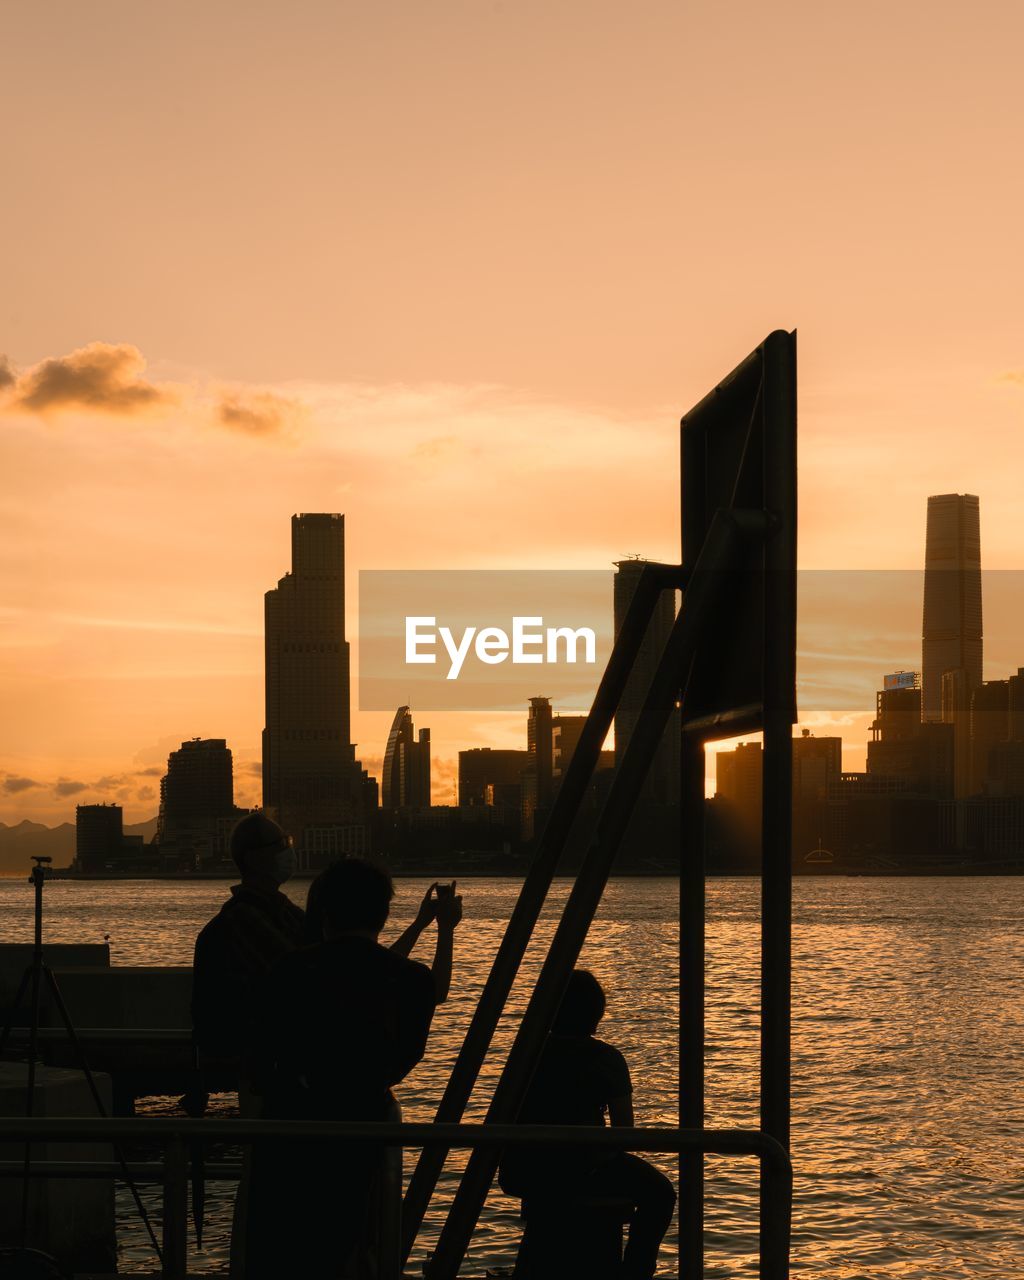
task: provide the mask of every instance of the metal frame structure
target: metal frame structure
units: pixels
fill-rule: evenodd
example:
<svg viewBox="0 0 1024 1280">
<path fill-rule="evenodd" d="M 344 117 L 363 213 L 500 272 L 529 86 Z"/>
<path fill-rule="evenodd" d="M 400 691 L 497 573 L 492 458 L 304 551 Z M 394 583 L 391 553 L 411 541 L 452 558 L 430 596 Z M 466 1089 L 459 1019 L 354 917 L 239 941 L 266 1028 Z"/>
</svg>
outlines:
<svg viewBox="0 0 1024 1280">
<path fill-rule="evenodd" d="M 681 708 L 681 785 L 683 836 L 680 863 L 680 1126 L 699 1131 L 704 1116 L 704 993 L 705 963 L 704 744 L 745 732 L 763 731 L 761 995 L 761 1130 L 788 1150 L 790 1077 L 791 857 L 791 735 L 795 714 L 796 566 L 796 334 L 776 330 L 681 421 L 681 564 L 644 566 L 569 770 L 556 799 L 435 1119 L 440 1126 L 461 1120 L 661 591 L 680 589 L 684 601 L 661 659 L 487 1112 L 487 1125 L 508 1125 L 518 1114 L 572 968 L 579 957 L 651 760 L 677 703 Z M 497 1169 L 499 1152 L 491 1145 L 473 1150 L 427 1271 L 428 1280 L 455 1280 Z M 703 1162 L 697 1147 L 687 1147 L 680 1164 L 680 1274 L 697 1278 L 703 1271 Z M 761 1275 L 767 1279 L 788 1276 L 789 1198 L 765 1165 L 761 1182 Z M 437 1142 L 424 1150 L 405 1201 L 404 1256 L 408 1256 L 445 1159 L 445 1149 Z M 785 1234 L 785 1262 L 777 1242 Z"/>
</svg>

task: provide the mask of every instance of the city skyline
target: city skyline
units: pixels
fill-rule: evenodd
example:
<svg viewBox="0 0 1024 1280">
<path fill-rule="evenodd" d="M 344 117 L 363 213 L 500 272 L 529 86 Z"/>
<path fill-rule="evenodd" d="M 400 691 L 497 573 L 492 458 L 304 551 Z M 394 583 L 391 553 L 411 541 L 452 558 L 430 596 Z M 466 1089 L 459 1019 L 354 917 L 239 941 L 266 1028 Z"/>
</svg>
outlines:
<svg viewBox="0 0 1024 1280">
<path fill-rule="evenodd" d="M 0 89 L 19 128 L 9 163 L 0 414 L 5 549 L 0 561 L 0 821 L 67 816 L 77 800 L 126 798 L 132 817 L 156 812 L 156 771 L 185 736 L 228 737 L 243 800 L 258 796 L 262 692 L 262 591 L 287 557 L 285 521 L 295 511 L 346 511 L 351 565 L 369 568 L 605 567 L 629 555 L 676 557 L 677 418 L 773 327 L 800 328 L 800 561 L 808 570 L 919 568 L 924 497 L 954 489 L 984 495 L 987 569 L 1024 567 L 1017 478 L 1024 462 L 1024 359 L 1018 322 L 1024 260 L 1016 250 L 1021 199 L 1015 90 L 1021 9 L 1001 0 L 972 15 L 913 4 L 851 23 L 807 0 L 794 0 L 781 23 L 753 8 L 737 43 L 729 9 L 651 3 L 640 22 L 621 8 L 568 3 L 540 20 L 534 6 L 457 6 L 389 22 L 382 13 L 314 2 L 297 18 L 276 6 L 241 28 L 230 8 L 159 15 L 119 6 L 108 24 L 70 6 L 58 26 L 33 5 L 11 12 L 6 35 L 20 51 Z M 433 718 L 436 794 L 449 793 L 458 745 L 512 746 L 519 722 L 513 713 L 474 726 Z M 352 712 L 356 750 L 379 774 L 389 720 Z M 776 146 L 750 148 L 749 128 L 768 115 L 780 125 Z"/>
<path fill-rule="evenodd" d="M 912 669 L 922 669 L 921 620 L 927 565 L 918 570 L 871 573 L 807 571 L 801 576 L 805 588 L 831 576 L 854 584 L 846 604 L 848 618 L 875 610 L 870 636 L 883 634 L 897 611 L 902 613 L 903 648 L 899 652 L 877 649 L 852 659 L 851 669 L 868 667 L 876 674 L 906 661 Z M 17 783 L 31 780 L 10 770 L 0 777 L 0 821 L 12 826 L 19 821 L 67 822 L 76 803 L 116 802 L 124 808 L 126 822 L 143 822 L 156 815 L 156 784 L 165 769 L 139 759 L 133 771 L 101 778 L 95 786 L 60 778 L 52 796 L 39 797 L 45 786 L 4 788 L 7 777 Z M 821 621 L 835 606 L 835 591 L 801 590 L 800 684 L 808 695 L 801 698 L 801 724 L 817 733 L 834 732 L 843 737 L 843 769 L 860 769 L 866 761 L 872 714 L 866 703 L 860 709 L 851 698 L 851 687 L 841 691 L 833 679 L 832 692 L 846 695 L 836 708 L 817 705 L 809 692 L 838 655 L 815 653 L 822 644 Z M 513 750 L 522 745 L 522 712 L 431 713 L 431 724 L 441 728 L 432 732 L 432 803 L 449 804 L 457 784 L 459 752 L 476 746 Z M 1015 634 L 1023 634 L 1019 609 L 1005 599 L 994 609 L 997 617 L 986 680 L 1005 679 L 1016 672 Z M 237 800 L 242 809 L 277 803 L 260 791 L 258 779 L 267 774 L 262 756 L 232 744 L 236 762 L 235 780 Z M 366 752 L 349 742 L 338 747 L 350 767 L 359 772 L 359 763 L 379 785 L 383 783 L 387 742 L 386 717 L 373 713 L 360 714 L 352 707 L 355 720 L 380 722 L 380 739 L 369 741 Z M 187 738 L 230 738 L 215 725 L 203 733 L 181 724 L 150 753 L 163 760 Z M 311 522 L 327 522 L 341 530 L 336 556 L 344 568 L 345 516 L 325 514 L 292 517 L 293 570 L 297 555 L 296 530 Z M 715 794 L 715 754 L 735 747 L 733 739 L 709 746 L 708 795 Z M 295 588 L 293 573 L 288 571 L 273 590 L 265 592 L 267 619 L 280 593 Z M 987 581 L 1011 579 L 1002 597 L 1018 595 L 1016 574 L 982 572 Z M 339 580 L 334 592 L 341 605 L 339 644 L 345 647 L 345 585 Z M 39 813 L 26 806 L 16 818 L 7 814 L 23 800 L 41 799 L 48 808 Z M 261 646 L 266 656 L 272 651 L 273 622 Z M 347 687 L 351 699 L 355 683 L 348 672 L 336 693 Z M 274 678 L 272 673 L 265 686 L 268 714 Z M 264 701 L 264 670 L 257 684 L 260 703 Z M 930 529 L 934 494 L 925 505 Z M 916 656 L 906 645 L 916 631 Z M 922 546 L 922 560 L 927 561 L 927 535 Z M 265 669 L 271 673 L 279 660 L 273 658 Z M 964 495 L 938 495 L 944 502 Z M 358 654 L 358 638 L 353 637 L 352 652 Z M 904 576 L 913 587 L 899 586 Z M 843 642 L 850 649 L 849 634 Z"/>
</svg>

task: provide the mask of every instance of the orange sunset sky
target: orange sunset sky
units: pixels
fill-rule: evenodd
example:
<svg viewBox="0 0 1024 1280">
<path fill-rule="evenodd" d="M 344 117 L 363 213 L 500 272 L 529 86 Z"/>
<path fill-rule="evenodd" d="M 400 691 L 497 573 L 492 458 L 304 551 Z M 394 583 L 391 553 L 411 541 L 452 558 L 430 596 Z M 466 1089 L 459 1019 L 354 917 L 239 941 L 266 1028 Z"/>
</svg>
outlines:
<svg viewBox="0 0 1024 1280">
<path fill-rule="evenodd" d="M 677 556 L 677 418 L 773 327 L 800 329 L 801 564 L 817 569 L 920 567 L 928 493 L 979 493 L 986 568 L 1024 568 L 1021 486 L 1024 469 L 1024 90 L 1020 73 L 1024 9 L 1010 0 L 952 3 L 606 3 L 602 0 L 146 4 L 104 0 L 99 5 L 18 5 L 5 10 L 0 407 L 0 822 L 73 820 L 75 802 L 118 800 L 128 822 L 152 817 L 168 751 L 190 736 L 226 737 L 235 754 L 238 802 L 259 803 L 263 594 L 287 570 L 292 512 L 343 511 L 348 529 L 349 637 L 356 641 L 356 575 L 360 568 L 603 568 L 625 555 Z M 472 745 L 525 745 L 525 714 L 418 716 L 433 729 L 435 799 L 450 802 L 456 751 Z M 804 708 L 806 723 L 843 729 L 855 765 L 868 716 L 826 706 Z M 378 770 L 390 716 L 353 711 L 359 756 Z M 1004 633 L 992 677 L 1024 662 L 1024 631 L 1016 650 Z M 918 663 L 914 645 L 880 659 L 879 671 Z M 919 597 L 901 603 L 919 628 Z"/>
</svg>

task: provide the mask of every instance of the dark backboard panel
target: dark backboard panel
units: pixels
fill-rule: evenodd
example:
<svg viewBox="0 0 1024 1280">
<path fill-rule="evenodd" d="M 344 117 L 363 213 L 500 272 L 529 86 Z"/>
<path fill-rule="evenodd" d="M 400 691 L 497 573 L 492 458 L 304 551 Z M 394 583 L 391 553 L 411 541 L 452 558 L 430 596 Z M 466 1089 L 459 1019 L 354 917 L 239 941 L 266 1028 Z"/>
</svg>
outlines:
<svg viewBox="0 0 1024 1280">
<path fill-rule="evenodd" d="M 795 717 L 796 432 L 796 334 L 776 330 L 681 420 L 681 485 L 682 561 L 685 572 L 692 573 L 717 509 L 770 512 L 773 528 L 764 544 L 752 541 L 737 570 L 728 572 L 724 603 L 710 637 L 702 646 L 683 685 L 683 727 L 714 739 L 761 729 L 766 704 L 789 706 Z"/>
</svg>

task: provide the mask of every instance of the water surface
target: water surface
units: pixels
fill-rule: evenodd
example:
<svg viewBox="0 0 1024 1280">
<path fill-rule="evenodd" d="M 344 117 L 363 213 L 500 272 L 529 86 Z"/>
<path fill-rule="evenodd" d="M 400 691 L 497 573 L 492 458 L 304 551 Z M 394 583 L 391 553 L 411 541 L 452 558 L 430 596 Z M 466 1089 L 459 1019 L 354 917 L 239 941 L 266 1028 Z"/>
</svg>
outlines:
<svg viewBox="0 0 1024 1280">
<path fill-rule="evenodd" d="M 794 888 L 793 1156 L 795 1168 L 794 1274 L 824 1280 L 939 1280 L 946 1277 L 1012 1277 L 1024 1274 L 1024 1179 L 1022 1079 L 1024 1052 L 1024 879 L 837 879 L 799 879 Z M 609 990 L 609 1010 L 601 1035 L 624 1050 L 633 1071 L 639 1124 L 674 1124 L 677 1117 L 677 882 L 667 879 L 613 881 L 583 957 Z M 711 880 L 708 897 L 707 1124 L 724 1127 L 757 1125 L 758 885 L 749 879 Z M 189 964 L 195 934 L 226 896 L 221 882 L 56 882 L 47 886 L 46 936 L 53 941 L 101 941 L 109 933 L 113 964 Z M 519 888 L 515 881 L 466 880 L 466 920 L 457 936 L 452 998 L 436 1015 L 428 1054 L 400 1090 L 407 1119 L 430 1119 Z M 756 1273 L 757 1200 L 752 1161 L 710 1157 L 707 1189 L 707 1276 L 723 1278 Z M 558 883 L 468 1116 L 479 1119 L 568 885 Z M 466 1271 L 512 1265 L 518 1234 L 517 1204 L 495 1193 L 484 1214 Z M 210 1184 L 206 1247 L 191 1268 L 213 1270 L 225 1266 L 231 1195 L 226 1184 Z M 1 881 L 0 898 L 7 940 L 31 940 L 31 889 L 19 881 Z M 122 1270 L 144 1269 L 152 1264 L 124 1203 Z M 404 880 L 395 905 L 396 928 L 407 922 L 426 883 Z M 676 1274 L 673 1240 L 664 1248 L 664 1275 Z M 437 1206 L 448 1202 L 455 1182 L 450 1174 L 438 1189 Z M 439 1220 L 436 1214 L 421 1243 L 428 1247 Z M 300 901 L 305 884 L 288 887 Z M 416 956 L 430 959 L 424 939 Z M 151 1104 L 167 1111 L 170 1099 Z"/>
</svg>

